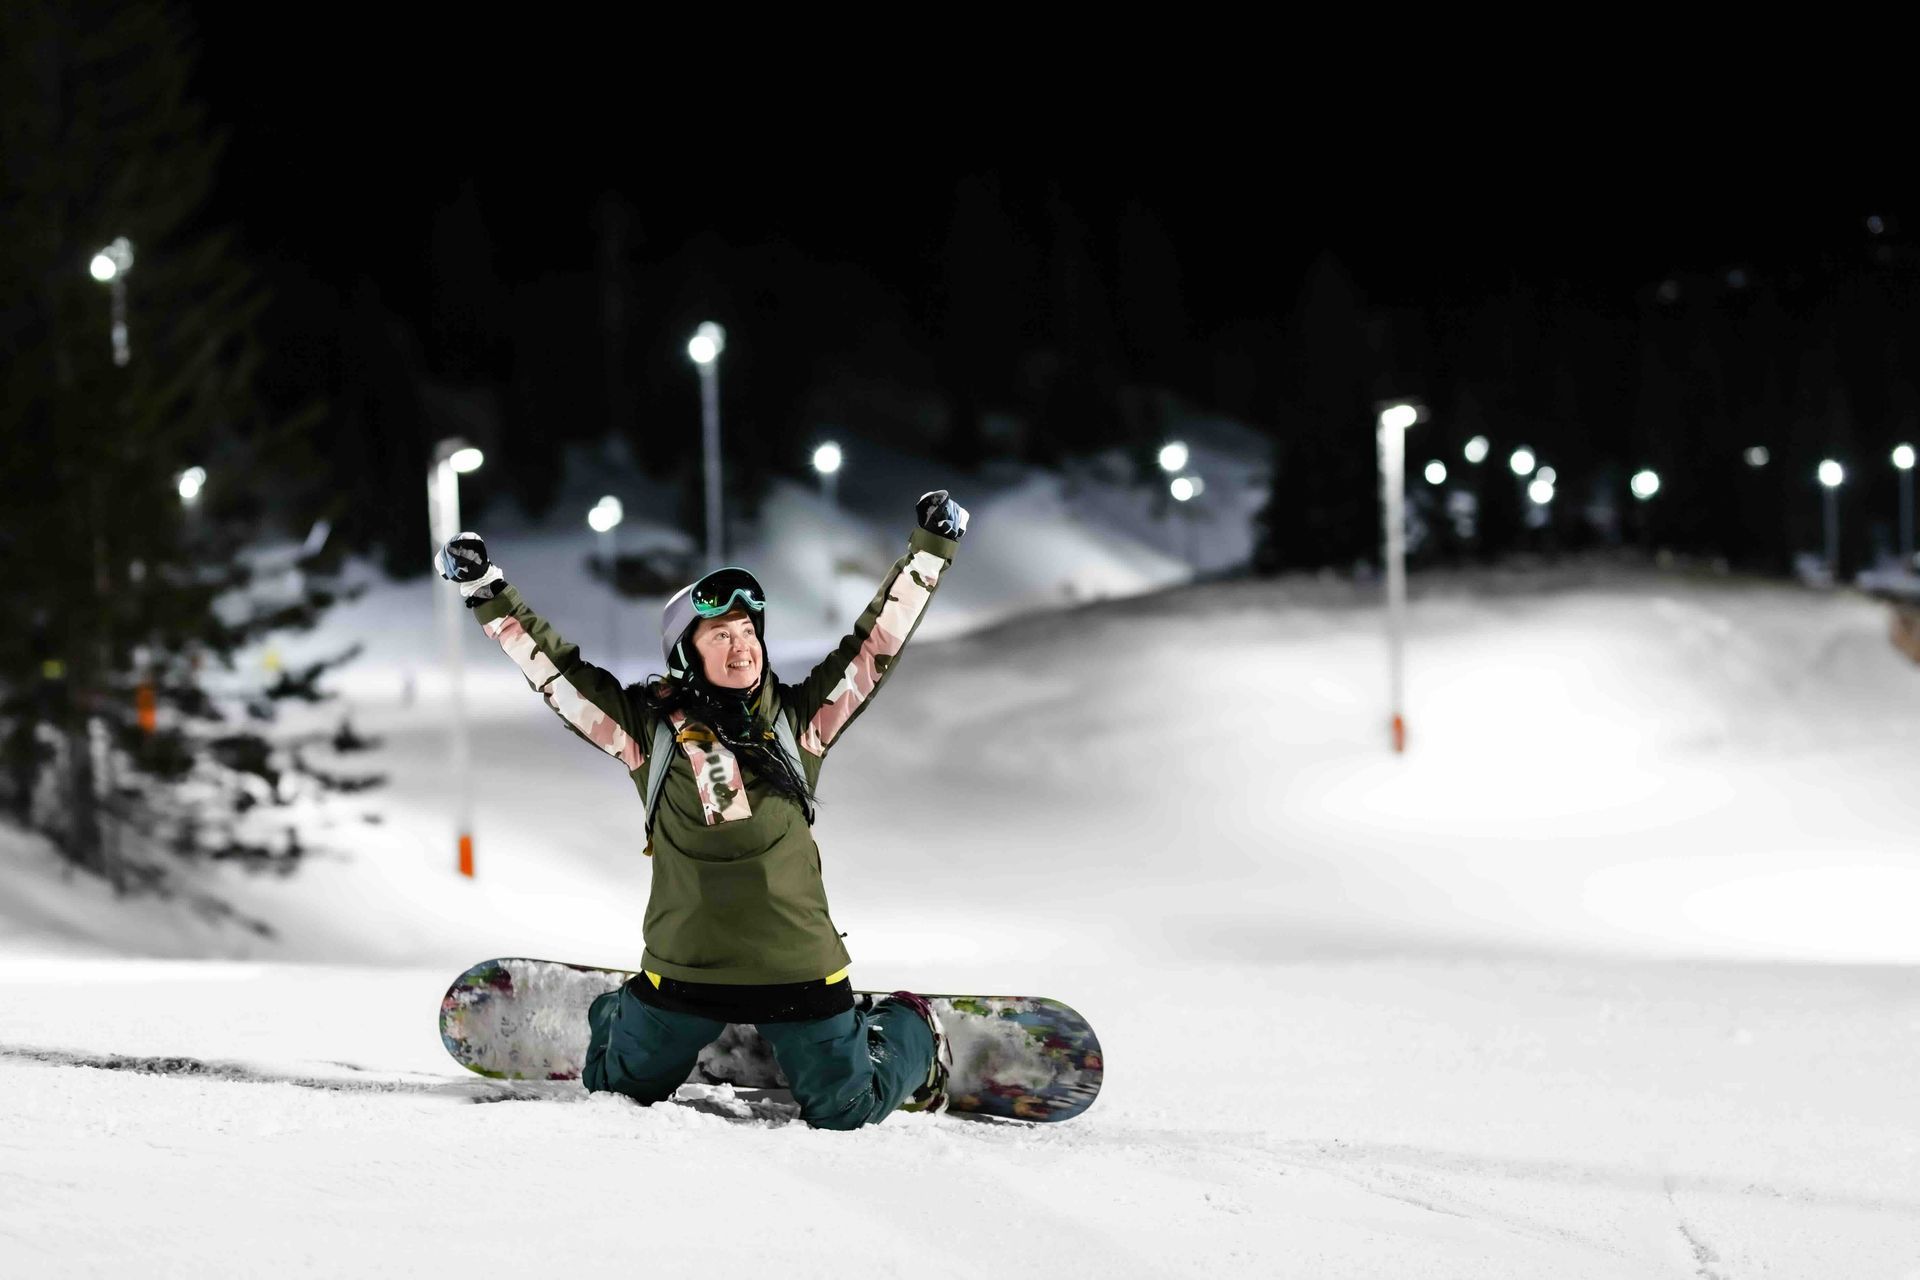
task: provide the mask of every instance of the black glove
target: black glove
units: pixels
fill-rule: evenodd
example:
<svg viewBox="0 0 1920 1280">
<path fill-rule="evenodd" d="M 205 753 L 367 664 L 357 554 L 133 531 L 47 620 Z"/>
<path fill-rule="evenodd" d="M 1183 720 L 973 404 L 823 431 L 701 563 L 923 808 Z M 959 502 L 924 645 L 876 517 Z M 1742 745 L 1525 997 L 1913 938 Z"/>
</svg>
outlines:
<svg viewBox="0 0 1920 1280">
<path fill-rule="evenodd" d="M 951 498 L 947 490 L 934 490 L 922 496 L 917 505 L 919 527 L 933 534 L 957 540 L 964 536 L 968 520 L 968 511 Z"/>
<path fill-rule="evenodd" d="M 470 607 L 492 598 L 504 581 L 501 571 L 490 562 L 483 539 L 477 533 L 463 532 L 444 543 L 436 559 L 436 565 L 442 577 L 458 584 Z"/>
<path fill-rule="evenodd" d="M 491 565 L 483 539 L 477 533 L 461 532 L 445 543 L 440 550 L 437 561 L 441 576 L 445 579 L 464 584 L 478 581 Z"/>
</svg>

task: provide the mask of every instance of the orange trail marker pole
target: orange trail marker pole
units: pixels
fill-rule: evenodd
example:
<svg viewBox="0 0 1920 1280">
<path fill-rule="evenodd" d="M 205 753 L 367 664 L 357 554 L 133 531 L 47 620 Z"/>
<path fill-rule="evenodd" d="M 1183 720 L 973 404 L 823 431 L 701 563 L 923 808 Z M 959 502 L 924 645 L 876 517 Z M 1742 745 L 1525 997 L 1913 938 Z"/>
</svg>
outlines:
<svg viewBox="0 0 1920 1280">
<path fill-rule="evenodd" d="M 1378 417 L 1377 437 L 1382 489 L 1384 546 L 1383 555 L 1386 585 L 1389 652 L 1389 695 L 1394 752 L 1404 752 L 1403 687 L 1405 613 L 1406 609 L 1404 484 L 1405 432 L 1418 418 L 1418 411 L 1406 403 L 1383 406 Z"/>
</svg>

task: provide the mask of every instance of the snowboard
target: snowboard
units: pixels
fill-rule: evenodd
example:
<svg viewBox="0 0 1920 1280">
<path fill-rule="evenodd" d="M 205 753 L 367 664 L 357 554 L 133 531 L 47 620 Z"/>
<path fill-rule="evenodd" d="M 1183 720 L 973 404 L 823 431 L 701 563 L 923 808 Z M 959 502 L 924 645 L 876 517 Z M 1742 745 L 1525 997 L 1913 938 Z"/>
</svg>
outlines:
<svg viewBox="0 0 1920 1280">
<path fill-rule="evenodd" d="M 1034 997 L 929 995 L 952 1047 L 949 1113 L 1051 1123 L 1085 1113 L 1099 1093 L 1103 1072 L 1101 1050 L 1093 1029 L 1077 1012 L 1059 1001 Z M 445 1048 L 458 1063 L 483 1076 L 511 1080 L 577 1080 L 582 1073 L 588 1040 L 587 1008 L 596 997 L 627 982 L 634 973 L 537 959 L 505 958 L 478 963 L 455 980 L 443 999 L 439 1023 Z M 751 1025 L 731 1025 L 701 1055 L 687 1082 L 758 1090 L 787 1088 L 770 1048 Z M 884 993 L 856 992 L 856 1008 L 869 1009 Z"/>
</svg>

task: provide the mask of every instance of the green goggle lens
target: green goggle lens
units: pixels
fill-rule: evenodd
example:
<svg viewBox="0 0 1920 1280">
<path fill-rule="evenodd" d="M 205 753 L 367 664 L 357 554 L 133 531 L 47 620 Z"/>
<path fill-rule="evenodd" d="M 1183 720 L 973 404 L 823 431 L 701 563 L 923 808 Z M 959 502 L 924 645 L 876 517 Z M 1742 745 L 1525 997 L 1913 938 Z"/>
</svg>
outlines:
<svg viewBox="0 0 1920 1280">
<path fill-rule="evenodd" d="M 731 568 L 717 571 L 700 580 L 689 596 L 696 612 L 703 617 L 718 617 L 728 612 L 738 603 L 743 603 L 755 613 L 765 609 L 764 594 L 757 580 L 743 569 Z"/>
</svg>

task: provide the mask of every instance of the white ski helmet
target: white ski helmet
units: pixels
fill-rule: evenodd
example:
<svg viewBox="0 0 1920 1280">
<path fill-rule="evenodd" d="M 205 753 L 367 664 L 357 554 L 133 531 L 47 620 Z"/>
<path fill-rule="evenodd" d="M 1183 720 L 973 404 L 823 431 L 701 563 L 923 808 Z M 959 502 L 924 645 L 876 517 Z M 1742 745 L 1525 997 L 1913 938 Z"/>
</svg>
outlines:
<svg viewBox="0 0 1920 1280">
<path fill-rule="evenodd" d="M 745 568 L 729 566 L 714 571 L 683 588 L 667 601 L 662 613 L 661 634 L 663 657 L 673 678 L 685 678 L 694 667 L 684 642 L 701 619 L 723 616 L 742 604 L 748 609 L 764 642 L 765 594 L 757 579 Z"/>
</svg>

